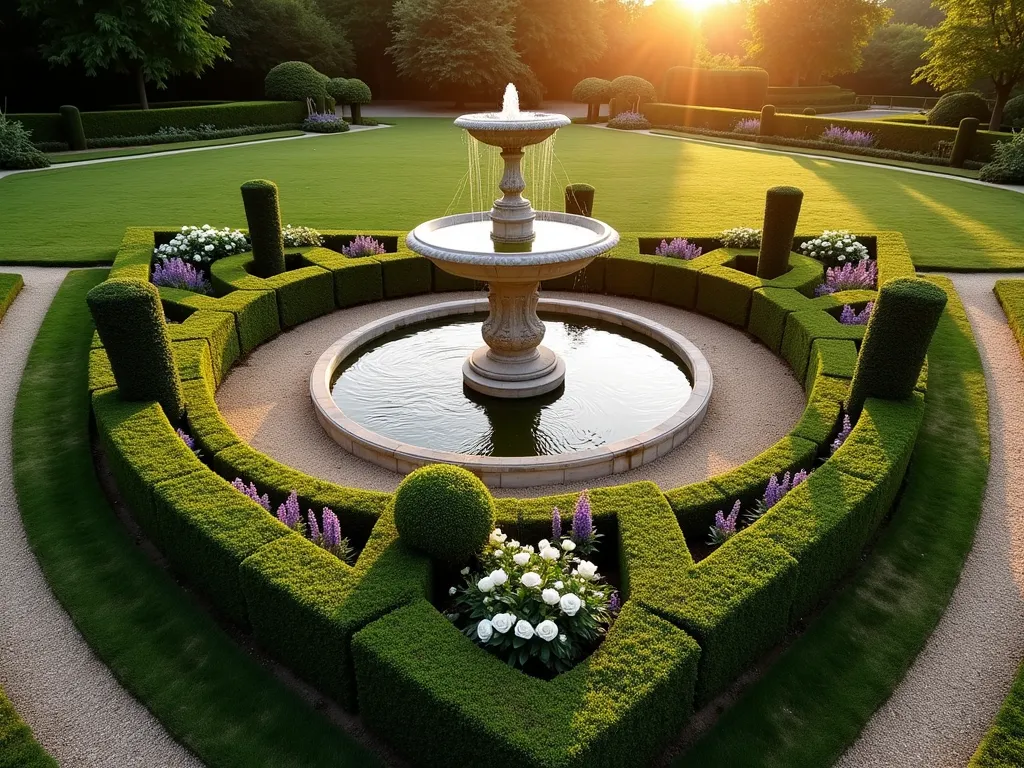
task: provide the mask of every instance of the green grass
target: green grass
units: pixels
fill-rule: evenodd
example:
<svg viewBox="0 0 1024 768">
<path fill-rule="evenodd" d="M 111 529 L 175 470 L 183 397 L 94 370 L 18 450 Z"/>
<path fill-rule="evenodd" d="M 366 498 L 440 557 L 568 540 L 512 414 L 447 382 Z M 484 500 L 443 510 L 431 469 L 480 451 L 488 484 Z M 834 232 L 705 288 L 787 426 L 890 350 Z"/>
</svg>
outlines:
<svg viewBox="0 0 1024 768">
<path fill-rule="evenodd" d="M 124 686 L 159 719 L 171 734 L 210 766 L 242 766 L 377 765 L 377 760 L 251 658 L 162 570 L 147 558 L 112 512 L 94 474 L 89 436 L 90 409 L 86 381 L 92 326 L 83 296 L 106 276 L 105 270 L 71 272 L 56 296 L 31 351 L 17 399 L 13 429 L 15 485 L 27 537 L 51 587 L 91 647 Z"/>
<path fill-rule="evenodd" d="M 0 690 L 0 768 L 57 768 L 57 763 L 35 740 L 30 729 L 19 716 L 1 688 Z"/>
<path fill-rule="evenodd" d="M 148 155 L 176 150 L 215 146 L 223 146 L 247 142 L 257 142 L 271 139 L 303 135 L 303 131 L 295 130 L 280 131 L 218 139 L 195 140 L 157 145 L 91 150 L 72 152 L 51 153 L 47 155 L 51 163 L 58 165 L 65 163 L 116 157 Z"/>
<path fill-rule="evenodd" d="M 24 282 L 21 275 L 12 273 L 0 273 L 0 321 L 4 317 L 7 311 L 24 286 Z"/>
<path fill-rule="evenodd" d="M 699 135 L 665 129 L 655 129 L 651 132 L 656 134 L 684 138 L 688 140 L 722 143 L 740 147 L 758 147 L 786 152 L 794 152 L 828 158 L 845 159 L 885 166 L 906 168 L 959 177 L 977 179 L 979 175 L 979 171 L 890 159 L 844 153 L 839 151 L 778 145 L 748 141 L 726 137 L 703 137 Z"/>
<path fill-rule="evenodd" d="M 467 170 L 467 152 L 461 132 L 445 119 L 407 119 L 390 128 L 300 141 L 274 142 L 202 152 L 18 174 L 0 180 L 0 260 L 9 263 L 109 263 L 126 226 L 245 225 L 239 185 L 252 177 L 265 177 L 279 183 L 284 222 L 326 228 L 403 229 L 445 213 Z M 558 132 L 552 207 L 561 207 L 561 186 L 568 181 L 587 182 L 597 186 L 595 214 L 621 231 L 679 232 L 761 224 L 766 188 L 789 183 L 805 191 L 801 231 L 835 228 L 903 231 L 918 267 L 949 269 L 1019 269 L 1024 267 L 1024 201 L 1018 193 L 935 177 L 806 157 L 572 126 Z M 496 183 L 484 180 L 486 200 L 493 196 Z M 540 204 L 543 191 L 531 187 L 527 195 Z M 468 193 L 452 209 L 468 209 Z"/>
<path fill-rule="evenodd" d="M 902 497 L 891 520 L 861 568 L 808 628 L 693 748 L 672 763 L 675 768 L 726 766 L 733 768 L 824 768 L 832 763 L 858 735 L 865 723 L 896 687 L 942 615 L 972 543 L 987 478 L 989 454 L 988 403 L 981 363 L 964 310 L 947 278 L 935 278 L 951 297 L 930 348 L 928 394 L 924 421 Z"/>
<path fill-rule="evenodd" d="M 981 742 L 970 763 L 970 768 L 1015 768 L 1024 764 L 1024 663 L 1017 672 L 1016 679 L 989 730 Z M 1007 317 L 1008 322 L 1024 354 L 1024 280 L 1002 280 L 995 283 L 994 291 Z"/>
</svg>

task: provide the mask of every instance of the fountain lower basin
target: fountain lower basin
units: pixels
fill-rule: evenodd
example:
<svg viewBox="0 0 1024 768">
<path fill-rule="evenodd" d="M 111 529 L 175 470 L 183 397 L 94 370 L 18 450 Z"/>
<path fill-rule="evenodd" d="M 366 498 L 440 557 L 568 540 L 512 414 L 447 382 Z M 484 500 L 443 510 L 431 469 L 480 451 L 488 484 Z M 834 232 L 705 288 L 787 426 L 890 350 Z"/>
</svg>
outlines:
<svg viewBox="0 0 1024 768">
<path fill-rule="evenodd" d="M 524 487 L 587 480 L 627 471 L 660 458 L 686 440 L 702 422 L 710 400 L 713 384 L 711 368 L 699 350 L 683 336 L 646 318 L 604 306 L 569 300 L 542 299 L 539 310 L 561 316 L 578 317 L 584 326 L 593 321 L 614 325 L 652 340 L 684 365 L 690 381 L 689 394 L 657 420 L 619 419 L 621 431 L 604 443 L 587 449 L 583 443 L 546 455 L 482 455 L 430 446 L 448 439 L 452 435 L 432 436 L 427 445 L 419 444 L 414 432 L 398 431 L 393 437 L 374 430 L 374 420 L 361 421 L 365 414 L 345 412 L 334 395 L 337 372 L 357 360 L 370 345 L 389 334 L 443 318 L 464 321 L 489 307 L 482 299 L 447 302 L 398 313 L 352 331 L 329 348 L 317 362 L 310 377 L 310 391 L 316 416 L 327 433 L 345 450 L 369 462 L 403 474 L 430 463 L 458 464 L 476 473 L 491 487 Z M 572 378 L 577 390 L 553 395 L 536 403 L 538 414 L 562 397 L 587 398 L 586 376 L 601 375 L 600 354 L 590 358 L 589 375 L 575 367 L 581 379 Z M 610 395 L 615 403 L 635 395 L 646 402 L 642 392 L 652 381 L 634 385 L 622 379 L 623 395 Z M 408 415 L 422 435 L 422 415 L 415 407 Z M 391 366 L 376 364 L 392 381 L 398 374 Z M 399 408 L 385 420 L 406 418 Z M 442 419 L 442 430 L 453 433 L 458 430 Z M 432 373 L 434 379 L 446 379 L 448 374 L 442 370 Z M 371 392 L 363 394 L 373 401 L 375 389 Z M 379 400 L 374 407 L 387 409 Z M 455 392 L 443 396 L 456 399 Z"/>
</svg>

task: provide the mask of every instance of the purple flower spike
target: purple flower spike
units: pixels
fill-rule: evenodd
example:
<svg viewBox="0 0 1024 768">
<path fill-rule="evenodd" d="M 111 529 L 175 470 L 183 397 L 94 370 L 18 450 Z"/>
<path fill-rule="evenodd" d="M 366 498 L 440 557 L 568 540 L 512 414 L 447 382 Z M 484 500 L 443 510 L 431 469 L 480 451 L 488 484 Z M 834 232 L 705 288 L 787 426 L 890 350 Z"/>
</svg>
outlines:
<svg viewBox="0 0 1024 768">
<path fill-rule="evenodd" d="M 320 529 L 314 512 L 311 509 L 307 511 L 307 517 L 308 533 L 309 539 L 315 543 L 319 543 L 321 536 Z"/>
<path fill-rule="evenodd" d="M 323 544 L 326 549 L 332 549 L 340 546 L 341 540 L 340 523 L 335 513 L 330 509 L 325 507 L 322 514 L 323 516 Z"/>
<path fill-rule="evenodd" d="M 869 259 L 863 259 L 854 264 L 848 262 L 841 267 L 829 267 L 825 273 L 825 282 L 818 286 L 815 292 L 817 296 L 830 295 L 837 292 L 856 289 L 871 290 L 876 288 L 877 282 L 877 262 Z"/>
<path fill-rule="evenodd" d="M 763 501 L 765 509 L 770 509 L 780 500 L 784 494 L 783 486 L 779 482 L 777 476 L 773 475 L 770 479 L 763 496 Z"/>
<path fill-rule="evenodd" d="M 362 235 L 357 235 L 348 246 L 343 246 L 342 251 L 343 255 L 348 257 L 357 258 L 384 254 L 386 251 L 385 247 L 373 237 Z"/>
<path fill-rule="evenodd" d="M 609 600 L 609 612 L 616 615 L 621 609 L 621 599 L 618 592 L 613 592 Z"/>
<path fill-rule="evenodd" d="M 248 496 L 247 488 L 245 484 L 241 479 L 236 477 L 232 484 L 235 489 L 241 493 Z"/>
<path fill-rule="evenodd" d="M 831 454 L 835 454 L 844 443 L 852 431 L 852 425 L 848 415 L 844 415 L 842 428 L 836 438 L 831 445 Z"/>
<path fill-rule="evenodd" d="M 298 524 L 300 520 L 300 508 L 296 491 L 292 490 L 286 501 L 278 507 L 277 516 L 280 521 L 290 528 L 295 528 Z"/>
<path fill-rule="evenodd" d="M 195 450 L 195 442 L 193 438 L 182 429 L 178 427 L 177 434 L 179 437 L 190 450 Z"/>
<path fill-rule="evenodd" d="M 655 255 L 689 260 L 696 258 L 702 254 L 702 248 L 694 244 L 683 238 L 675 238 L 669 242 L 663 239 L 660 245 L 655 248 Z"/>
<path fill-rule="evenodd" d="M 212 294 L 212 287 L 202 272 L 180 258 L 171 258 L 154 264 L 151 281 L 155 286 L 183 289 L 205 294 Z"/>
<path fill-rule="evenodd" d="M 577 500 L 572 521 L 571 538 L 577 544 L 584 544 L 590 541 L 593 537 L 594 532 L 591 507 L 588 490 L 583 490 Z"/>
<path fill-rule="evenodd" d="M 806 470 L 800 469 L 793 477 L 792 484 L 792 488 L 795 488 L 807 479 L 810 473 Z"/>
<path fill-rule="evenodd" d="M 552 541 L 557 542 L 562 536 L 562 524 L 560 512 L 559 508 L 554 506 L 552 514 Z"/>
</svg>

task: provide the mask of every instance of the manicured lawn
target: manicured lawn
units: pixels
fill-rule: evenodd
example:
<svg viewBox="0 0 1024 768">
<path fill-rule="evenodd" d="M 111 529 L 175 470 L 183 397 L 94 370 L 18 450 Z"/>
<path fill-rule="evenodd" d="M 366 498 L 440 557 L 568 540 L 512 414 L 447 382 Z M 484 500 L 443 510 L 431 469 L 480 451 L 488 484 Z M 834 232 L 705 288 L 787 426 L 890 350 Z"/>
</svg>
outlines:
<svg viewBox="0 0 1024 768">
<path fill-rule="evenodd" d="M 989 457 L 988 403 L 981 363 L 964 310 L 947 278 L 935 278 L 952 298 L 930 347 L 927 409 L 901 501 L 868 557 L 847 587 L 837 594 L 809 628 L 692 749 L 674 762 L 675 768 L 726 766 L 733 768 L 827 768 L 851 744 L 872 714 L 888 697 L 927 640 L 946 607 L 972 543 L 987 478 Z"/>
<path fill-rule="evenodd" d="M 407 229 L 429 218 L 468 208 L 468 193 L 451 205 L 468 166 L 463 134 L 446 119 L 406 119 L 389 128 L 302 141 L 272 143 L 15 175 L 0 180 L 0 261 L 8 263 L 102 263 L 111 260 L 124 228 L 128 225 L 178 227 L 184 224 L 245 225 L 238 185 L 251 178 L 269 178 L 280 184 L 285 222 L 328 228 Z M 806 193 L 801 229 L 899 230 L 904 234 L 920 267 L 964 270 L 1024 268 L 1024 195 L 947 179 L 798 157 L 573 126 L 560 131 L 556 145 L 554 207 L 560 207 L 560 187 L 568 180 L 593 183 L 598 189 L 595 214 L 622 231 L 676 231 L 760 224 L 766 188 L 781 184 L 799 185 Z M 483 198 L 489 201 L 497 192 L 489 184 Z M 526 193 L 535 200 L 542 196 L 534 188 Z"/>
<path fill-rule="evenodd" d="M 93 326 L 83 298 L 89 289 L 105 278 L 106 270 L 71 272 L 56 296 L 31 351 L 17 399 L 13 428 L 15 485 L 27 537 L 53 591 L 90 645 L 122 684 L 146 706 L 180 742 L 196 753 L 208 766 L 377 766 L 377 760 L 248 656 L 165 572 L 148 560 L 113 513 L 95 477 L 90 447 L 87 366 Z"/>
<path fill-rule="evenodd" d="M 48 153 L 49 162 L 55 164 L 124 156 L 156 154 L 175 150 L 215 146 L 220 146 L 279 138 L 299 136 L 304 132 L 297 130 L 291 130 L 218 139 L 197 140 L 147 146 L 89 150 L 77 152 Z"/>
<path fill-rule="evenodd" d="M 24 286 L 24 282 L 21 275 L 10 273 L 0 273 L 0 319 L 2 319 L 13 302 Z"/>
</svg>

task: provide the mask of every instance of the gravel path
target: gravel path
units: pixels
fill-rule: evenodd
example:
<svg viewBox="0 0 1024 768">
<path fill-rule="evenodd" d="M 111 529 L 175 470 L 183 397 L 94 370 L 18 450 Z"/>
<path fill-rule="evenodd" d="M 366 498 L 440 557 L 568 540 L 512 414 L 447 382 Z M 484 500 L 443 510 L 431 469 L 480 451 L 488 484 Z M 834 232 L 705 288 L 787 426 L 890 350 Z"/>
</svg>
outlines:
<svg viewBox="0 0 1024 768">
<path fill-rule="evenodd" d="M 704 423 L 687 442 L 663 458 L 632 471 L 585 483 L 544 488 L 499 489 L 498 496 L 534 496 L 543 493 L 651 479 L 666 489 L 704 479 L 745 462 L 786 435 L 799 418 L 805 405 L 803 390 L 782 361 L 748 335 L 701 315 L 649 302 L 608 296 L 586 295 L 586 300 L 642 315 L 678 331 L 691 340 L 708 359 L 714 374 L 714 393 Z M 326 348 L 346 333 L 370 321 L 404 309 L 483 294 L 452 294 L 443 297 L 428 295 L 346 309 L 302 325 L 254 351 L 244 366 L 236 367 L 219 390 L 217 398 L 222 414 L 242 439 L 285 464 L 342 485 L 393 491 L 401 476 L 351 456 L 329 438 L 315 418 L 309 396 L 308 379 L 315 362 Z M 579 294 L 544 293 L 546 297 L 579 298 Z"/>
<path fill-rule="evenodd" d="M 121 686 L 90 649 L 52 593 L 27 543 L 16 502 L 12 479 L 11 436 L 13 412 L 19 381 L 31 346 L 46 311 L 68 270 L 62 268 L 0 268 L 0 272 L 20 272 L 27 284 L 0 324 L 0 350 L 4 350 L 0 373 L 0 684 L 42 744 L 64 768 L 185 768 L 202 764 L 169 736 L 157 720 Z"/>
<path fill-rule="evenodd" d="M 950 275 L 966 307 L 985 368 L 990 408 L 991 460 L 989 479 L 975 541 L 947 610 L 925 647 L 891 698 L 874 716 L 856 741 L 837 764 L 838 768 L 961 768 L 966 765 L 1005 697 L 1024 652 L 1024 499 L 1019 491 L 1024 487 L 1024 367 L 1019 349 L 991 288 L 997 278 L 1023 275 Z"/>
</svg>

